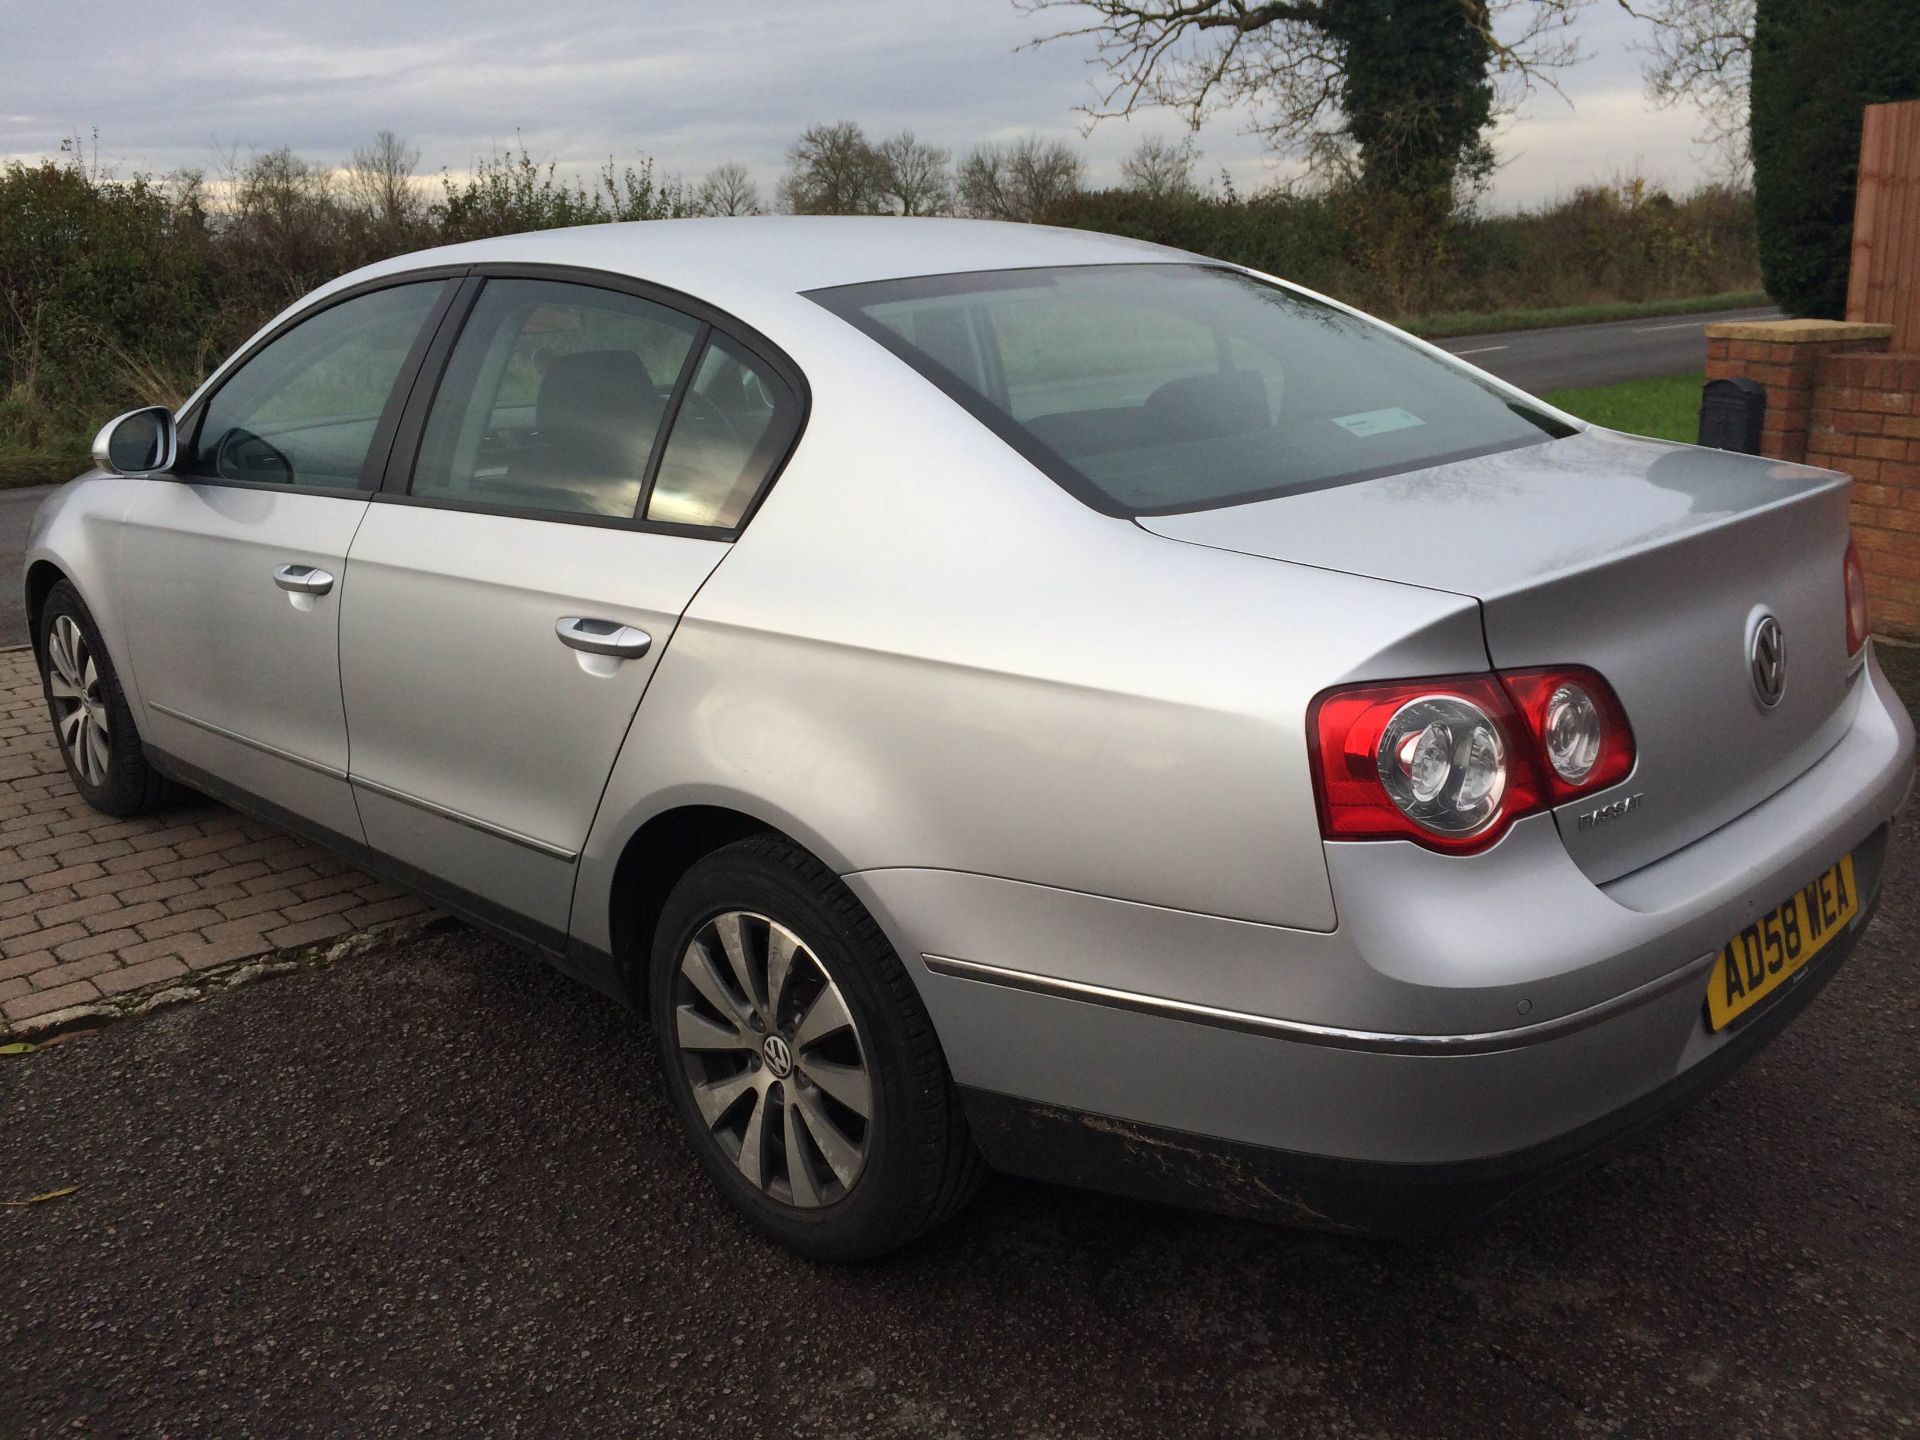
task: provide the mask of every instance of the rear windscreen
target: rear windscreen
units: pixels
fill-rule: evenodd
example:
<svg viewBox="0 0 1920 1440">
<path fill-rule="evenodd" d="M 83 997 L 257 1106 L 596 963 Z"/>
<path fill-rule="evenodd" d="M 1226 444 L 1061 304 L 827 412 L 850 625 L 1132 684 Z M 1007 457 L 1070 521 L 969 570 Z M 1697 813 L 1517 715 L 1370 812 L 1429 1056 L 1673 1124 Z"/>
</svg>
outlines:
<svg viewBox="0 0 1920 1440">
<path fill-rule="evenodd" d="M 1413 470 L 1564 436 L 1568 428 L 1374 324 L 1314 299 L 1224 268 L 1194 264 L 1148 264 L 981 272 L 871 283 L 814 291 L 810 297 L 888 346 L 1071 491 L 1108 514 L 1150 514 L 1221 506 Z"/>
</svg>

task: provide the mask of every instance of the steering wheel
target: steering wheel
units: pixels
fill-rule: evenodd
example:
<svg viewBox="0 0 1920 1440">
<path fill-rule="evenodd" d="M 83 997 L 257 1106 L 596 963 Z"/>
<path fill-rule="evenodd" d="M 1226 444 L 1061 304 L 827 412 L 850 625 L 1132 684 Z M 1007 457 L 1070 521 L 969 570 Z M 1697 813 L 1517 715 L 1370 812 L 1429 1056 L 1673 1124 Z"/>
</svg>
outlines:
<svg viewBox="0 0 1920 1440">
<path fill-rule="evenodd" d="M 214 469 L 223 478 L 233 480 L 292 484 L 294 479 L 294 467 L 284 452 L 256 434 L 243 428 L 233 427 L 223 434 L 215 450 Z"/>
</svg>

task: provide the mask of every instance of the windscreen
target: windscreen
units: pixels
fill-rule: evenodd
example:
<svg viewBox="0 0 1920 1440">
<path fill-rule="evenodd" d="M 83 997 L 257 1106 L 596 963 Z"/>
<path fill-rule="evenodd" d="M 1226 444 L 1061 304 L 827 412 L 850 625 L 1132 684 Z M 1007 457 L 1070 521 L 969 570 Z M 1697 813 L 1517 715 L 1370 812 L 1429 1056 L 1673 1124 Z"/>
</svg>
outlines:
<svg viewBox="0 0 1920 1440">
<path fill-rule="evenodd" d="M 924 277 L 816 290 L 810 296 L 895 351 L 1074 494 L 1109 514 L 1152 514 L 1223 506 L 1413 470 L 1565 436 L 1569 429 L 1376 325 L 1316 300 L 1229 269 L 1194 264 L 1067 267 Z"/>
</svg>

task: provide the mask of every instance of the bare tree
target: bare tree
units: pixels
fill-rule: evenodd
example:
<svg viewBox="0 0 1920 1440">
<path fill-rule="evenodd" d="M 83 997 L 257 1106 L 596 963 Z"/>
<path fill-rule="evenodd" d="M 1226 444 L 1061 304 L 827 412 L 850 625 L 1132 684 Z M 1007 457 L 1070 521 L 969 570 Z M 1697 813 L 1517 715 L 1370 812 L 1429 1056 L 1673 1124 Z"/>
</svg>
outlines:
<svg viewBox="0 0 1920 1440">
<path fill-rule="evenodd" d="M 743 216 L 764 214 L 759 189 L 745 166 L 736 161 L 719 164 L 700 181 L 694 202 L 699 213 L 708 216 Z"/>
<path fill-rule="evenodd" d="M 1663 108 L 1689 102 L 1701 112 L 1706 128 L 1702 138 L 1719 151 L 1735 174 L 1745 175 L 1750 166 L 1748 116 L 1755 0 L 1640 0 L 1620 0 L 1631 12 L 1651 23 L 1653 34 L 1648 49 L 1647 88 L 1652 99 Z"/>
<path fill-rule="evenodd" d="M 1120 166 L 1127 188 L 1154 200 L 1192 197 L 1198 193 L 1194 172 L 1198 158 L 1191 137 L 1177 143 L 1163 138 L 1151 137 L 1142 141 Z"/>
<path fill-rule="evenodd" d="M 779 188 L 783 208 L 795 214 L 854 215 L 885 213 L 886 203 L 882 162 L 856 121 L 811 125 L 789 151 L 790 170 Z"/>
<path fill-rule="evenodd" d="M 946 150 L 918 142 L 909 130 L 880 143 L 875 152 L 882 168 L 881 190 L 896 211 L 903 216 L 949 214 L 953 206 L 953 185 L 950 169 L 950 154 Z"/>
<path fill-rule="evenodd" d="M 1083 164 L 1081 157 L 1063 142 L 1025 137 L 1006 146 L 988 144 L 977 147 L 964 158 L 958 173 L 959 202 L 965 213 L 974 217 L 1031 222 L 1044 221 L 1082 188 Z"/>
<path fill-rule="evenodd" d="M 1390 184 L 1431 192 L 1447 189 L 1453 175 L 1491 164 L 1482 136 L 1492 119 L 1579 54 L 1567 26 L 1591 0 L 1460 0 L 1421 7 L 1335 0 L 1012 0 L 1027 13 L 1071 11 L 1084 21 L 1043 35 L 1034 43 L 1091 38 L 1109 83 L 1088 113 L 1094 121 L 1152 106 L 1172 108 L 1195 127 L 1216 110 L 1243 107 L 1252 117 L 1252 128 L 1273 146 L 1321 164 L 1359 152 L 1365 170 Z"/>
<path fill-rule="evenodd" d="M 270 151 L 252 154 L 244 163 L 237 164 L 230 181 L 232 211 L 237 218 L 283 227 L 293 228 L 332 204 L 334 197 L 333 178 L 328 171 L 283 146 Z"/>
<path fill-rule="evenodd" d="M 277 290 L 290 299 L 311 288 L 313 275 L 337 268 L 346 214 L 338 201 L 333 172 L 283 148 L 251 155 L 243 164 L 231 153 L 222 160 L 228 201 L 223 225 L 226 234 L 245 241 L 236 247 L 258 267 L 256 278 L 267 291 Z"/>
<path fill-rule="evenodd" d="M 417 223 L 424 213 L 424 204 L 413 178 L 420 159 L 419 148 L 406 144 L 389 129 L 378 132 L 372 145 L 354 151 L 345 174 L 343 187 L 347 203 L 380 229 L 391 232 L 403 232 Z"/>
</svg>

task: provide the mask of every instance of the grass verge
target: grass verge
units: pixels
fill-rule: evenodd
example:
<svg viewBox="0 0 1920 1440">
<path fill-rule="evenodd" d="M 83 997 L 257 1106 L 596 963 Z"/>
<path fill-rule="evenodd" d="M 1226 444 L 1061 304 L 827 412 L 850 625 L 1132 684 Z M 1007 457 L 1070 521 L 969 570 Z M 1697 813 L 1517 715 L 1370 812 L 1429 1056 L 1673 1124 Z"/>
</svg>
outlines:
<svg viewBox="0 0 1920 1440">
<path fill-rule="evenodd" d="M 1596 425 L 1656 438 L 1691 443 L 1697 439 L 1700 398 L 1704 375 L 1697 374 L 1632 381 L 1601 387 L 1572 388 L 1543 392 L 1541 399 Z"/>
<path fill-rule="evenodd" d="M 1435 339 L 1641 318 L 1680 315 L 1765 306 L 1771 302 L 1763 291 L 1745 291 L 1645 302 L 1608 302 L 1555 308 L 1498 310 L 1489 312 L 1445 312 L 1398 321 L 1400 327 L 1424 338 Z"/>
</svg>

